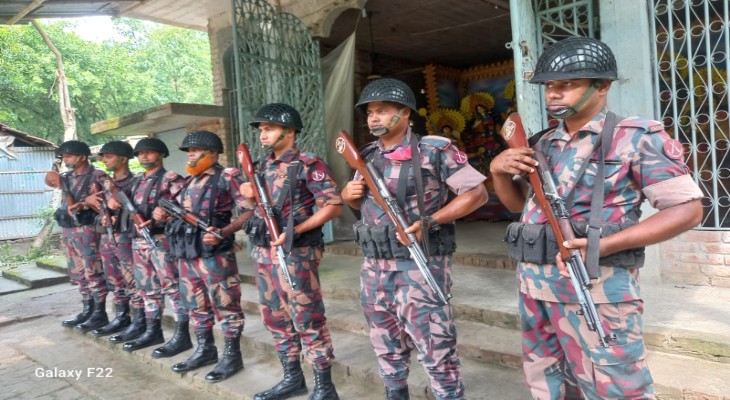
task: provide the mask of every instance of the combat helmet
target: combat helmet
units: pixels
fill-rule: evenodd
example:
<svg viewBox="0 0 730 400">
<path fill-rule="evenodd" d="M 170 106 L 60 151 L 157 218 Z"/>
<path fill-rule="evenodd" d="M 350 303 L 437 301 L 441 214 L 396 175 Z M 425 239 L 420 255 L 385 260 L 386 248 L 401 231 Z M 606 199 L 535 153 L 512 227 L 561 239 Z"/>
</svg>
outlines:
<svg viewBox="0 0 730 400">
<path fill-rule="evenodd" d="M 190 147 L 215 150 L 219 153 L 223 153 L 223 143 L 219 136 L 212 132 L 208 131 L 196 131 L 186 136 L 179 148 L 181 150 L 187 152 Z"/>
<path fill-rule="evenodd" d="M 121 141 L 115 140 L 117 141 L 111 141 L 103 145 L 99 151 L 98 155 L 101 156 L 108 153 L 110 154 L 114 154 L 125 157 L 129 159 L 133 158 L 134 154 L 133 149 L 129 143 Z"/>
<path fill-rule="evenodd" d="M 151 138 L 147 137 L 142 139 L 135 145 L 134 150 L 134 155 L 136 156 L 142 151 L 154 151 L 158 152 L 163 155 L 163 159 L 169 156 L 169 152 L 168 148 L 165 143 L 161 140 L 157 138 Z"/>
<path fill-rule="evenodd" d="M 530 83 L 537 84 L 555 80 L 587 79 L 614 80 L 618 79 L 616 59 L 610 48 L 604 43 L 596 39 L 585 37 L 570 37 L 554 44 L 546 49 L 540 56 Z"/>
<path fill-rule="evenodd" d="M 59 157 L 63 156 L 63 154 L 67 154 L 82 155 L 90 156 L 91 152 L 89 146 L 85 143 L 81 141 L 77 140 L 68 140 L 70 141 L 63 142 L 55 151 L 56 156 Z"/>
<path fill-rule="evenodd" d="M 355 108 L 364 113 L 366 112 L 368 103 L 381 101 L 398 103 L 411 109 L 415 112 L 417 112 L 416 100 L 413 91 L 403 82 L 399 80 L 390 78 L 383 78 L 374 81 L 368 84 L 361 93 Z"/>
<path fill-rule="evenodd" d="M 301 132 L 303 125 L 299 112 L 293 107 L 287 104 L 281 103 L 272 103 L 262 106 L 256 113 L 253 119 L 249 124 L 251 127 L 258 128 L 260 122 L 265 122 L 278 124 L 290 129 L 294 129 L 297 132 Z"/>
</svg>

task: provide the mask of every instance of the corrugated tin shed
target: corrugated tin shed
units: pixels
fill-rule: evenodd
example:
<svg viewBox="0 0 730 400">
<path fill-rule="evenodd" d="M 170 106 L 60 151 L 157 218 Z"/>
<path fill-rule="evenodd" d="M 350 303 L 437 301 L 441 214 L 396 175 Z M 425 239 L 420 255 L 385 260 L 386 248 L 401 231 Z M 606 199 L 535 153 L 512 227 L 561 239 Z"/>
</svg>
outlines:
<svg viewBox="0 0 730 400">
<path fill-rule="evenodd" d="M 36 236 L 40 231 L 44 222 L 39 216 L 44 207 L 49 207 L 53 196 L 53 190 L 45 185 L 44 180 L 46 171 L 50 169 L 54 159 L 54 151 L 56 147 L 52 142 L 25 133 L 0 124 L 0 240 L 26 238 Z"/>
</svg>

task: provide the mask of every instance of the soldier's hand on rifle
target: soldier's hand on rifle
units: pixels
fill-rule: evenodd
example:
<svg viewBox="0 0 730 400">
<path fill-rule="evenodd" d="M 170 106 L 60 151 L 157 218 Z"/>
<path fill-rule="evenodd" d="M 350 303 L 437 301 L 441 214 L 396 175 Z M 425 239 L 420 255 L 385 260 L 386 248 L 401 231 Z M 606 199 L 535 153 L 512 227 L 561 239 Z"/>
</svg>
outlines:
<svg viewBox="0 0 730 400">
<path fill-rule="evenodd" d="M 285 244 L 286 238 L 286 232 L 281 232 L 279 235 L 277 240 L 272 240 L 270 243 L 271 246 L 282 246 Z"/>
<path fill-rule="evenodd" d="M 246 182 L 241 184 L 239 190 L 240 194 L 249 199 L 253 200 L 255 196 L 255 190 L 252 182 Z"/>
<path fill-rule="evenodd" d="M 87 204 L 84 202 L 78 202 L 68 207 L 69 214 L 70 213 L 74 211 L 84 209 L 88 209 L 88 204 Z"/>
<path fill-rule="evenodd" d="M 536 152 L 532 149 L 527 147 L 523 147 L 519 148 L 510 148 L 500 153 L 494 158 L 490 164 L 490 172 L 493 174 L 518 175 L 526 175 L 531 172 L 538 164 L 536 160 L 531 156 Z"/>
<path fill-rule="evenodd" d="M 156 207 L 153 211 L 153 219 L 162 222 L 167 222 L 170 218 L 170 214 L 160 207 Z M 151 221 L 146 221 L 149 222 Z"/>
<path fill-rule="evenodd" d="M 142 235 L 141 228 L 148 227 L 152 225 L 153 221 L 152 219 L 145 221 L 141 224 L 138 227 L 135 223 L 135 227 L 137 231 L 137 232 L 141 237 Z"/>
<path fill-rule="evenodd" d="M 101 209 L 103 200 L 101 197 L 102 192 L 97 192 L 89 195 L 84 201 L 86 203 L 93 208 L 97 210 Z"/>
<path fill-rule="evenodd" d="M 212 234 L 211 233 L 207 233 L 203 235 L 203 243 L 209 245 L 214 246 L 218 244 L 221 240 L 217 238 Z M 211 226 L 206 229 L 206 232 L 212 232 L 217 231 L 217 233 L 221 234 L 220 229 L 216 227 Z"/>
<path fill-rule="evenodd" d="M 365 182 L 362 178 L 358 180 L 353 180 L 348 182 L 343 189 L 341 193 L 343 200 L 348 201 L 357 200 L 363 198 L 365 194 L 367 187 Z"/>
<path fill-rule="evenodd" d="M 422 235 L 421 222 L 417 221 L 404 231 L 409 234 L 411 233 L 415 234 L 419 242 L 422 240 Z M 407 238 L 402 238 L 400 234 L 396 232 L 397 239 L 405 246 L 409 245 Z"/>
<path fill-rule="evenodd" d="M 572 240 L 567 240 L 563 243 L 566 248 L 570 250 L 580 250 L 582 258 L 584 261 L 586 259 L 587 245 L 587 239 L 583 238 L 577 238 Z M 570 274 L 559 252 L 556 257 L 556 264 L 560 271 L 561 276 L 568 278 L 570 278 Z"/>
</svg>

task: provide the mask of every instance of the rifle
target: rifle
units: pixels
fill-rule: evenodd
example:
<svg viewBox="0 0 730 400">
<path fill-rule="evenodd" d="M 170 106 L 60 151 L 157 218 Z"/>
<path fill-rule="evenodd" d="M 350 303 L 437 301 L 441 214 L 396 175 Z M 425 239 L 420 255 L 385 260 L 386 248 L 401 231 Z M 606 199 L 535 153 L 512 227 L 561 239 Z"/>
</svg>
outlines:
<svg viewBox="0 0 730 400">
<path fill-rule="evenodd" d="M 167 199 L 161 198 L 158 203 L 160 207 L 175 218 L 180 219 L 190 225 L 199 227 L 205 231 L 210 225 L 202 220 L 200 217 L 178 205 Z M 204 233 L 209 233 L 221 240 L 225 239 L 216 231 L 206 232 Z"/>
<path fill-rule="evenodd" d="M 109 209 L 106 198 L 101 198 L 101 211 L 103 215 L 106 220 L 106 233 L 112 246 L 118 246 L 114 235 L 110 209 Z M 106 177 L 103 181 L 103 188 L 106 195 L 112 191 L 112 185 L 116 186 L 110 177 Z"/>
<path fill-rule="evenodd" d="M 405 230 L 410 226 L 403 210 L 389 191 L 382 176 L 372 163 L 364 161 L 358 151 L 347 132 L 341 130 L 334 145 L 337 151 L 353 169 L 357 170 L 364 178 L 367 185 L 379 206 L 387 213 L 401 238 L 407 239 L 408 243 L 407 247 L 418 268 L 426 280 L 427 284 L 437 296 L 442 305 L 446 305 L 453 295 L 446 296 L 436 282 L 429 268 L 428 260 L 414 233 L 407 234 Z M 422 230 L 424 236 L 429 233 Z"/>
<path fill-rule="evenodd" d="M 242 143 L 238 146 L 237 151 L 238 159 L 245 174 L 248 176 L 254 187 L 254 196 L 260 212 L 266 224 L 270 236 L 273 241 L 278 240 L 280 234 L 269 193 L 264 186 L 265 184 L 259 175 L 255 173 L 254 166 L 247 145 Z M 279 261 L 280 268 L 285 279 L 292 289 L 296 290 L 296 284 L 291 277 L 289 273 L 284 252 L 282 246 L 276 246 L 276 250 Z"/>
<path fill-rule="evenodd" d="M 116 197 L 122 205 L 128 211 L 133 222 L 138 230 L 146 241 L 154 248 L 159 247 L 159 243 L 151 234 L 149 227 L 142 225 L 146 222 L 142 216 L 128 197 L 122 190 L 117 190 Z"/>
<path fill-rule="evenodd" d="M 78 219 L 77 213 L 76 209 L 72 210 L 70 209 L 76 202 L 70 190 L 68 182 L 64 178 L 68 178 L 68 175 L 61 175 L 59 180 L 63 194 L 64 193 L 66 200 L 68 212 L 72 218 L 75 226 L 79 226 L 81 225 Z"/>
<path fill-rule="evenodd" d="M 563 244 L 565 240 L 573 240 L 576 236 L 570 221 L 570 213 L 566 206 L 565 201 L 558 195 L 555 183 L 550 171 L 544 167 L 549 165 L 543 153 L 538 150 L 534 156 L 538 163 L 538 167 L 528 174 L 529 179 L 537 201 L 545 214 L 554 233 L 561 257 L 565 263 L 570 274 L 570 279 L 576 293 L 580 307 L 579 314 L 583 314 L 589 330 L 598 333 L 600 343 L 605 349 L 610 346 L 610 341 L 615 339 L 615 335 L 606 333 L 600 320 L 590 291 L 592 287 L 580 250 L 574 249 L 568 249 Z M 510 148 L 529 147 L 524 127 L 518 114 L 512 112 L 503 125 L 501 133 Z"/>
</svg>

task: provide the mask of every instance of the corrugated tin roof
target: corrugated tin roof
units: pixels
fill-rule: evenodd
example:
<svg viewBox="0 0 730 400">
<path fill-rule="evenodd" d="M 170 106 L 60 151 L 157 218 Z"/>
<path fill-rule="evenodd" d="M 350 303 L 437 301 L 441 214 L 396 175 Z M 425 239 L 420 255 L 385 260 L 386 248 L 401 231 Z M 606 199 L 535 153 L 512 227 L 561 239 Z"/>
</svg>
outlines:
<svg viewBox="0 0 730 400">
<path fill-rule="evenodd" d="M 32 19 L 51 18 L 68 18 L 98 16 L 128 17 L 152 21 L 170 25 L 206 31 L 208 22 L 208 11 L 211 6 L 220 7 L 220 3 L 230 4 L 224 0 L 119 0 L 115 1 L 101 0 L 7 0 L 0 2 L 0 24 L 27 23 Z"/>
<path fill-rule="evenodd" d="M 0 134 L 6 134 L 14 136 L 29 144 L 29 145 L 41 147 L 50 147 L 55 148 L 57 147 L 54 143 L 44 139 L 36 137 L 21 131 L 12 128 L 4 124 L 0 124 Z"/>
</svg>

